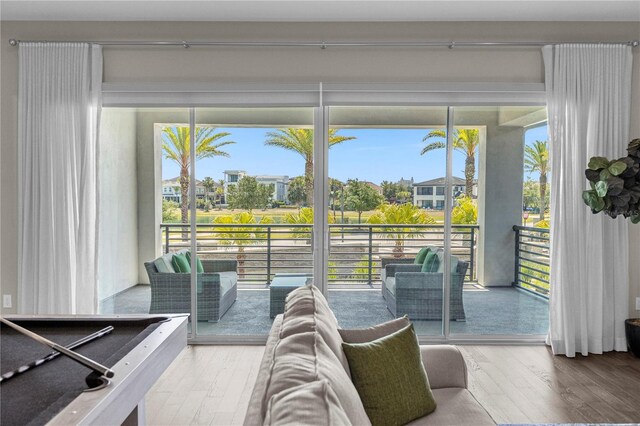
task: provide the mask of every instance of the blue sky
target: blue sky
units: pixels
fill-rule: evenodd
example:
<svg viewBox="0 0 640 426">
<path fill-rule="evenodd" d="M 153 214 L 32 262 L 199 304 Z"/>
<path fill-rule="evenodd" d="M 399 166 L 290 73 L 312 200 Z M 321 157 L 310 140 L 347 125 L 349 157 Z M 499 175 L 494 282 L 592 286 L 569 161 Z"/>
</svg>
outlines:
<svg viewBox="0 0 640 426">
<path fill-rule="evenodd" d="M 344 129 L 338 133 L 347 136 L 357 136 L 355 140 L 347 141 L 330 149 L 329 160 L 329 176 L 344 181 L 354 178 L 370 181 L 378 184 L 384 180 L 396 182 L 401 178 L 409 179 L 413 177 L 416 182 L 445 176 L 445 149 L 435 150 L 423 156 L 419 155 L 421 148 L 426 144 L 421 140 L 431 129 Z M 199 180 L 209 175 L 215 180 L 223 179 L 223 170 L 244 170 L 250 175 L 287 175 L 291 177 L 302 175 L 304 171 L 304 160 L 299 154 L 274 147 L 264 146 L 265 134 L 272 129 L 258 128 L 220 128 L 217 130 L 232 133 L 226 140 L 234 140 L 235 144 L 222 147 L 231 157 L 217 157 L 198 161 L 196 165 L 196 175 Z M 528 130 L 525 134 L 525 143 L 547 139 L 547 126 L 542 126 Z M 453 165 L 453 176 L 464 177 L 464 164 L 465 158 L 462 153 L 454 152 Z M 173 178 L 179 175 L 179 169 L 173 162 L 163 159 L 162 170 L 163 179 Z M 536 174 L 525 174 L 525 178 L 538 179 Z"/>
</svg>

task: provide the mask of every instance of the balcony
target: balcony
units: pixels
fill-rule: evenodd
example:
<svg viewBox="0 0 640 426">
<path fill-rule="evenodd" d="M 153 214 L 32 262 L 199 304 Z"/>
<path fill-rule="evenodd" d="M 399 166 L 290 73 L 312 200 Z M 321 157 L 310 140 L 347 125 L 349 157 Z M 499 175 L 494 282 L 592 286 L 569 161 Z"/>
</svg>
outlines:
<svg viewBox="0 0 640 426">
<path fill-rule="evenodd" d="M 312 227 L 306 224 L 197 224 L 195 237 L 199 254 L 202 258 L 233 259 L 238 261 L 238 300 L 218 323 L 198 323 L 198 332 L 204 334 L 231 335 L 262 335 L 269 331 L 272 321 L 269 317 L 269 284 L 274 275 L 280 273 L 312 273 Z M 453 225 L 451 237 L 451 254 L 469 263 L 464 283 L 463 297 L 467 318 L 465 322 L 451 321 L 451 334 L 476 335 L 543 335 L 548 327 L 548 229 L 514 226 L 515 259 L 514 282 L 508 287 L 485 287 L 477 282 L 478 239 L 481 231 L 477 225 Z M 412 258 L 425 245 L 444 246 L 444 225 L 403 225 L 329 224 L 328 299 L 342 327 L 355 328 L 370 326 L 393 318 L 381 294 L 380 276 L 382 259 Z M 141 313 L 148 311 L 150 296 L 149 286 L 138 285 L 102 303 L 102 312 Z M 190 224 L 162 224 L 162 251 L 167 253 L 190 247 Z M 439 336 L 442 326 L 441 321 L 414 321 L 418 334 Z"/>
</svg>

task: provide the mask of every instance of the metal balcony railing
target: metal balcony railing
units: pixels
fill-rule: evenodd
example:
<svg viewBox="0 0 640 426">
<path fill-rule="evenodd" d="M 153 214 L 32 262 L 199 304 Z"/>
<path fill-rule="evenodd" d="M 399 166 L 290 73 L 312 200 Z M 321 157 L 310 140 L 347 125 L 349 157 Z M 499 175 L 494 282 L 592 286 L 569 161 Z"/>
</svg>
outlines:
<svg viewBox="0 0 640 426">
<path fill-rule="evenodd" d="M 514 286 L 533 292 L 543 297 L 548 298 L 549 290 L 549 241 L 549 229 L 520 226 L 515 225 L 513 229 L 515 232 L 515 257 Z"/>
<path fill-rule="evenodd" d="M 196 224 L 197 253 L 203 258 L 238 259 L 239 284 L 268 284 L 276 273 L 311 273 L 313 258 L 312 238 L 313 234 L 312 226 L 305 224 Z M 410 225 L 330 224 L 328 275 L 330 285 L 350 284 L 376 286 L 380 284 L 380 271 L 381 259 L 385 257 L 412 257 L 425 245 L 444 246 L 444 225 Z M 478 225 L 452 225 L 452 255 L 470 263 L 466 280 L 474 282 L 478 231 Z M 167 253 L 190 247 L 190 224 L 162 224 L 163 252 Z"/>
</svg>

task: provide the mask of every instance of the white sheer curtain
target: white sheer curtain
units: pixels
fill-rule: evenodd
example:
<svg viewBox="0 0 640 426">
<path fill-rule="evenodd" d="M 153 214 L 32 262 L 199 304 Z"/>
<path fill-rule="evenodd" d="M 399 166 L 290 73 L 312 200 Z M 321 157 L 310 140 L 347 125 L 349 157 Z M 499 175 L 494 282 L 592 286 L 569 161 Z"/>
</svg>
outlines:
<svg viewBox="0 0 640 426">
<path fill-rule="evenodd" d="M 102 70 L 102 52 L 100 47 L 83 43 L 21 43 L 19 49 L 19 205 L 20 227 L 19 280 L 19 309 L 21 313 L 75 314 L 96 312 L 97 228 L 97 134 L 99 122 Z"/>
<path fill-rule="evenodd" d="M 628 247 L 628 222 L 623 218 L 613 219 L 602 214 L 593 215 L 581 198 L 581 192 L 589 187 L 584 172 L 590 156 L 618 158 L 626 154 L 629 130 L 632 56 L 631 47 L 620 45 L 568 45 L 544 46 L 543 51 L 545 70 L 550 142 L 551 178 L 551 258 L 550 281 L 550 330 L 547 343 L 551 345 L 554 353 L 572 357 L 576 354 L 600 353 L 613 350 L 626 351 L 624 323 L 628 313 L 629 272 Z"/>
</svg>

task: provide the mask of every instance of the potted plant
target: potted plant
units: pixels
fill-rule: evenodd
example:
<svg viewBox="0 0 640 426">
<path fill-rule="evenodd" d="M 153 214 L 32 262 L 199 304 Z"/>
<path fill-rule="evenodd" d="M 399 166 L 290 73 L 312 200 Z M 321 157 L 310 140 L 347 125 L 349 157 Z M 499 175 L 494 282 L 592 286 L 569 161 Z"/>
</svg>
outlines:
<svg viewBox="0 0 640 426">
<path fill-rule="evenodd" d="M 609 160 L 604 157 L 592 157 L 585 172 L 586 178 L 590 181 L 591 189 L 583 192 L 583 200 L 591 209 L 594 214 L 602 212 L 615 219 L 618 215 L 630 218 L 632 223 L 640 223 L 640 139 L 634 139 L 629 144 L 627 149 L 628 155 L 616 160 Z M 640 357 L 640 318 L 625 320 L 625 329 L 628 348 L 635 356 Z"/>
<path fill-rule="evenodd" d="M 627 341 L 627 345 L 630 352 L 632 352 L 635 356 L 640 358 L 640 318 L 634 319 L 627 319 L 625 322 L 625 332 Z"/>
</svg>

